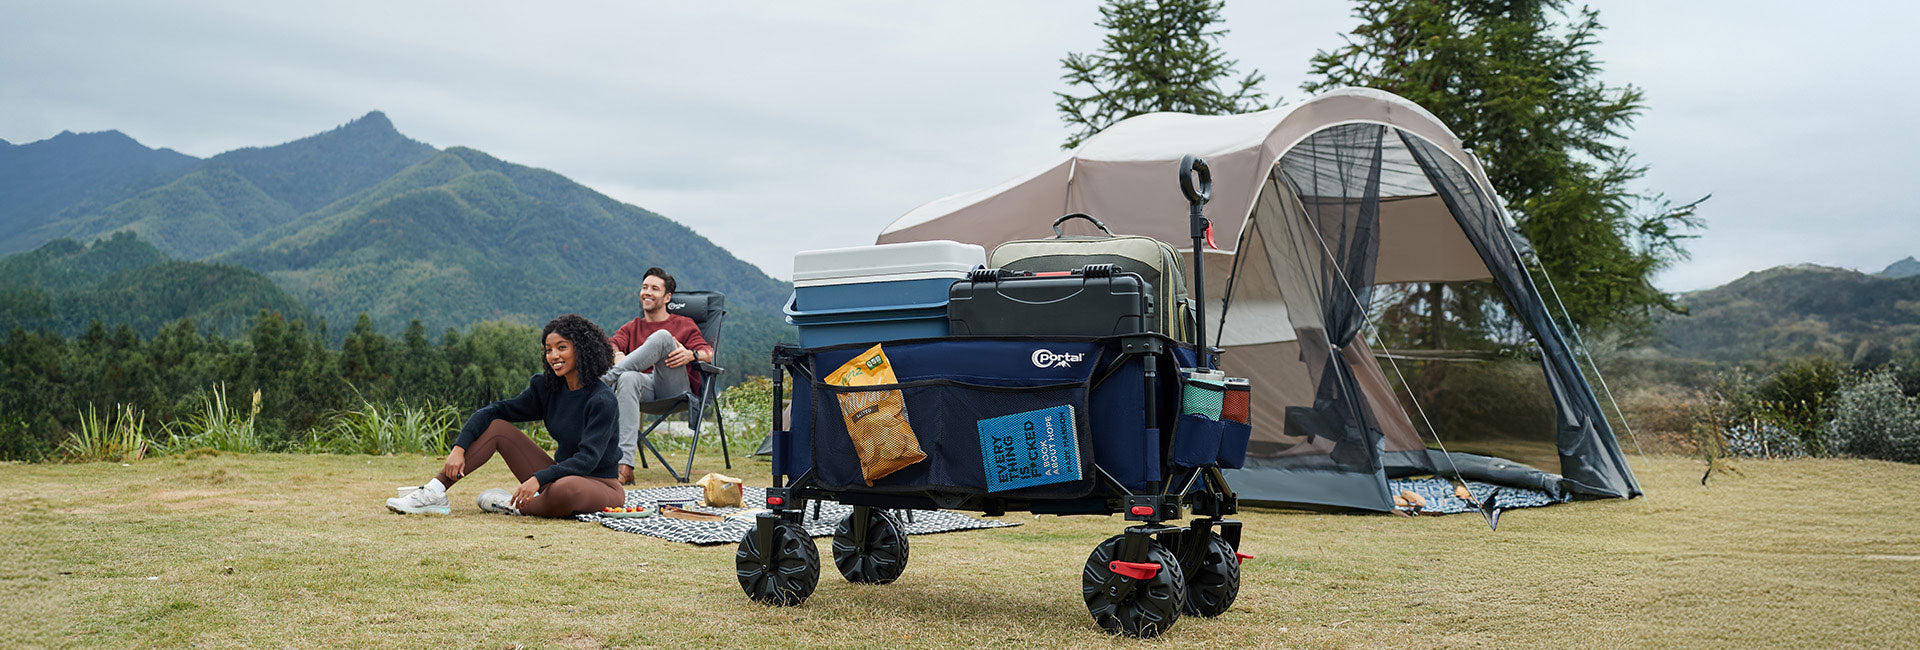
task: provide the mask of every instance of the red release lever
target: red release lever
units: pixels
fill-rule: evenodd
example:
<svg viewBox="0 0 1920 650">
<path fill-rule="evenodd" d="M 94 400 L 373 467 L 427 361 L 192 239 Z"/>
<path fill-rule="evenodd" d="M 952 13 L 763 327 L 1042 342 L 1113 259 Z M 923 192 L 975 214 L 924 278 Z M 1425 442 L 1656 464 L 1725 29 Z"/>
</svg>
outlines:
<svg viewBox="0 0 1920 650">
<path fill-rule="evenodd" d="M 1130 507 L 1129 513 L 1135 516 L 1150 516 L 1156 512 L 1152 506 L 1142 505 Z"/>
<path fill-rule="evenodd" d="M 1235 552 L 1235 555 L 1238 561 L 1242 563 L 1246 560 L 1255 558 L 1255 556 L 1251 554 L 1239 552 Z"/>
<path fill-rule="evenodd" d="M 1160 563 L 1141 563 L 1127 562 L 1115 560 L 1109 563 L 1110 570 L 1121 575 L 1137 580 L 1149 580 L 1155 577 L 1161 569 Z"/>
<path fill-rule="evenodd" d="M 784 497 L 774 496 L 772 497 L 767 497 L 766 501 L 769 506 L 780 506 L 784 504 Z"/>
</svg>

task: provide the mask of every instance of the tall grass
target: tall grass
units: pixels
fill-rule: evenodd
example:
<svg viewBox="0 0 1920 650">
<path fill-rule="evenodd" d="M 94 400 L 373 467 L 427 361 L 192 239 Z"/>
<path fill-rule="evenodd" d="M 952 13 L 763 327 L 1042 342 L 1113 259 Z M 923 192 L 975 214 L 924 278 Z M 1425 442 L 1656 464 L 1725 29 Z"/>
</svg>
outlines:
<svg viewBox="0 0 1920 650">
<path fill-rule="evenodd" d="M 119 461 L 140 459 L 145 456 L 150 444 L 145 432 L 145 416 L 132 405 L 120 405 L 107 417 L 102 417 L 90 403 L 88 408 L 79 414 L 80 426 L 60 447 L 60 455 L 73 462 Z"/>
<path fill-rule="evenodd" d="M 209 449 L 226 452 L 249 453 L 263 451 L 264 446 L 254 424 L 261 407 L 261 392 L 255 389 L 251 396 L 251 405 L 244 416 L 238 411 L 229 408 L 224 385 L 216 384 L 202 400 L 203 412 L 175 422 L 167 426 L 168 440 L 163 449 L 168 454 L 200 449 Z"/>
<path fill-rule="evenodd" d="M 359 408 L 333 413 L 329 424 L 315 432 L 306 444 L 306 451 L 319 453 L 387 455 L 392 454 L 414 454 L 445 455 L 449 450 L 449 438 L 460 422 L 460 414 L 451 407 L 441 406 L 414 407 L 403 404 L 386 406 L 364 402 Z"/>
</svg>

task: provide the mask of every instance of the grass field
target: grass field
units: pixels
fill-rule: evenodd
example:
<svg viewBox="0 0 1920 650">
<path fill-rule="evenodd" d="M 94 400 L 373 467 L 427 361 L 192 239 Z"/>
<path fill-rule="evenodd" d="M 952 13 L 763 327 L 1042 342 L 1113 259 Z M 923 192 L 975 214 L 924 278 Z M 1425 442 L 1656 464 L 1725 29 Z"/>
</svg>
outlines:
<svg viewBox="0 0 1920 650">
<path fill-rule="evenodd" d="M 1412 518 L 1247 511 L 1245 583 L 1235 608 L 1217 619 L 1184 618 L 1166 635 L 1148 642 L 1111 638 L 1094 626 L 1079 599 L 1079 570 L 1092 546 L 1123 528 L 1118 519 L 1007 516 L 1024 527 L 914 537 L 910 569 L 892 586 L 851 585 L 828 568 L 815 595 L 802 608 L 768 609 L 747 601 L 732 578 L 732 546 L 692 547 L 569 521 L 546 521 L 481 514 L 470 500 L 480 489 L 512 483 L 503 466 L 492 462 L 456 488 L 452 517 L 397 516 L 381 505 L 397 485 L 419 482 L 439 465 L 429 457 L 219 455 L 74 465 L 0 465 L 0 607 L 9 614 L 0 647 L 98 645 L 497 647 L 694 646 L 698 647 L 1191 646 L 1226 647 L 1702 647 L 1920 647 L 1920 466 L 1848 460 L 1746 461 L 1702 487 L 1700 461 L 1678 458 L 1635 459 L 1651 499 L 1579 503 L 1508 513 L 1495 533 L 1476 515 Z M 736 473 L 764 486 L 766 464 L 755 462 Z M 665 484 L 656 467 L 642 478 Z"/>
</svg>

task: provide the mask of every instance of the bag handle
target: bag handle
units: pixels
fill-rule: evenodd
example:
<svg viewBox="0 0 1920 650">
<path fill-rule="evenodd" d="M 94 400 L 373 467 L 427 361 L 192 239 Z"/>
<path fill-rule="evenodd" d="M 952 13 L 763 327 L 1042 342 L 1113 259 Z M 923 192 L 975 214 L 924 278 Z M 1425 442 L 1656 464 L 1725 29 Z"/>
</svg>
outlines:
<svg viewBox="0 0 1920 650">
<path fill-rule="evenodd" d="M 1085 213 L 1074 213 L 1060 217 L 1053 222 L 1053 229 L 1056 234 L 1056 238 L 1064 238 L 1065 236 L 1061 226 L 1068 220 L 1077 218 L 1087 220 L 1100 230 L 1105 233 L 1110 237 L 1115 236 L 1107 226 L 1099 220 Z"/>
</svg>

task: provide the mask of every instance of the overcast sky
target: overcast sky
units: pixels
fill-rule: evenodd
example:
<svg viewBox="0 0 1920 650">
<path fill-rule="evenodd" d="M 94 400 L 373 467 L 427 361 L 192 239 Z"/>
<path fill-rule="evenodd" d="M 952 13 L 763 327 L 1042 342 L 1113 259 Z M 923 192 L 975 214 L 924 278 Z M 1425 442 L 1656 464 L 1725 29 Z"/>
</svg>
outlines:
<svg viewBox="0 0 1920 650">
<path fill-rule="evenodd" d="M 1055 157 L 1066 130 L 1053 107 L 1062 56 L 1099 47 L 1098 2 L 613 2 L 125 3 L 0 1 L 0 137 L 18 144 L 72 131 L 120 130 L 147 144 L 205 157 L 240 146 L 275 144 L 326 130 L 372 110 L 384 110 L 403 133 L 436 146 L 468 145 L 517 163 L 552 169 L 610 195 L 680 221 L 777 277 L 786 278 L 797 250 L 868 243 L 891 220 L 924 201 L 1005 181 Z M 1628 144 L 1651 169 L 1644 186 L 1679 200 L 1714 194 L 1701 213 L 1711 226 L 1691 247 L 1695 255 L 1659 278 L 1667 290 L 1703 289 L 1772 265 L 1811 262 L 1873 271 L 1920 250 L 1916 110 L 1920 103 L 1920 8 L 1907 2 L 1603 2 L 1605 78 L 1644 87 L 1650 107 Z M 1356 24 L 1345 1 L 1240 2 L 1227 5 L 1225 49 L 1247 68 L 1266 73 L 1268 93 L 1299 100 L 1309 57 Z"/>
</svg>

